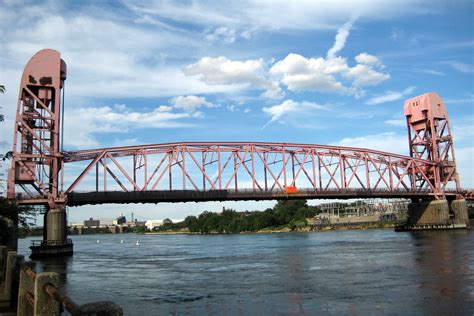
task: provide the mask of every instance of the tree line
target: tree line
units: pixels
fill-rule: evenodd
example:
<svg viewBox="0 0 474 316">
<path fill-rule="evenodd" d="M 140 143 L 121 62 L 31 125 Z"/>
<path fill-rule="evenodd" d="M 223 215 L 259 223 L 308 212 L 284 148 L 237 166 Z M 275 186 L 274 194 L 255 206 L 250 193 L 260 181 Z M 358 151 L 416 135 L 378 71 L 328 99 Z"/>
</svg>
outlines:
<svg viewBox="0 0 474 316">
<path fill-rule="evenodd" d="M 156 231 L 177 231 L 187 229 L 193 233 L 200 233 L 204 234 L 215 233 L 228 233 L 255 232 L 264 229 L 289 227 L 292 231 L 299 227 L 307 225 L 306 218 L 313 217 L 321 212 L 317 206 L 309 206 L 306 200 L 283 200 L 278 202 L 273 208 L 269 208 L 264 211 L 252 211 L 238 212 L 232 209 L 223 209 L 221 213 L 205 211 L 197 216 L 187 216 L 183 222 L 177 223 L 172 223 L 169 219 L 165 219 L 162 225 L 153 229 Z"/>
</svg>

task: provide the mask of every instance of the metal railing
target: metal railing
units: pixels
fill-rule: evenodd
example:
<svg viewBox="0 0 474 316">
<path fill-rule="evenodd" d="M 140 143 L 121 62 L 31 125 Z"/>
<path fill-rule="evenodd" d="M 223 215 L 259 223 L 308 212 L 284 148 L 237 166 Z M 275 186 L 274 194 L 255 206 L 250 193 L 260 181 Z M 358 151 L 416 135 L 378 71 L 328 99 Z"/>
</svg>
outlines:
<svg viewBox="0 0 474 316">
<path fill-rule="evenodd" d="M 70 244 L 73 244 L 72 240 L 69 238 L 67 238 L 66 242 L 61 241 L 57 240 L 33 240 L 32 239 L 31 246 L 35 247 L 39 247 L 58 246 L 62 246 Z"/>
</svg>

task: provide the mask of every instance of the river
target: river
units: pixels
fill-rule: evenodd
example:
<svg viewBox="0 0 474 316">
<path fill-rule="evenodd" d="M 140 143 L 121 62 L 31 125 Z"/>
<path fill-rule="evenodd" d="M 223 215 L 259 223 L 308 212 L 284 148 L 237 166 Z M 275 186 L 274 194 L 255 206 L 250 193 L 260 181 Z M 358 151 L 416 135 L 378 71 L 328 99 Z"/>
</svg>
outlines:
<svg viewBox="0 0 474 316">
<path fill-rule="evenodd" d="M 37 271 L 55 271 L 61 274 L 61 290 L 80 304 L 100 300 L 112 300 L 121 305 L 126 315 L 319 315 L 351 314 L 356 315 L 411 315 L 474 314 L 474 235 L 473 231 L 409 232 L 397 233 L 389 229 L 335 231 L 308 233 L 246 234 L 236 235 L 141 235 L 129 234 L 72 236 L 75 253 L 72 257 L 37 261 Z M 19 252 L 28 256 L 31 239 L 20 239 Z"/>
</svg>

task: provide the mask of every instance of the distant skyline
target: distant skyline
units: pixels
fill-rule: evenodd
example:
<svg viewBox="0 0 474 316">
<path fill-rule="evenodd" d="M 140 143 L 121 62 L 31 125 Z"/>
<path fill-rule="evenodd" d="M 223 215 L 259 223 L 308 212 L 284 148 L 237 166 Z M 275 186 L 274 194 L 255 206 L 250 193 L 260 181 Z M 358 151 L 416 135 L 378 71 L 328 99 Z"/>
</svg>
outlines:
<svg viewBox="0 0 474 316">
<path fill-rule="evenodd" d="M 384 1 L 235 1 L 228 3 L 209 1 L 3 1 L 0 5 L 0 84 L 7 89 L 0 99 L 5 122 L 0 123 L 0 153 L 11 150 L 12 131 L 20 77 L 24 66 L 34 53 L 43 48 L 59 50 L 69 67 L 65 93 L 65 150 L 180 141 L 265 141 L 328 144 L 370 148 L 404 154 L 408 153 L 407 133 L 403 113 L 403 100 L 431 91 L 437 92 L 446 103 L 455 139 L 455 150 L 462 187 L 474 187 L 474 7 L 473 1 L 388 0 Z M 273 206 L 275 202 L 249 202 L 223 202 L 86 206 L 69 208 L 69 221 L 76 222 L 91 217 L 114 218 L 120 213 L 128 214 L 132 212 L 151 219 L 180 218 L 207 210 L 218 211 L 224 206 L 240 210 L 261 210 Z"/>
</svg>

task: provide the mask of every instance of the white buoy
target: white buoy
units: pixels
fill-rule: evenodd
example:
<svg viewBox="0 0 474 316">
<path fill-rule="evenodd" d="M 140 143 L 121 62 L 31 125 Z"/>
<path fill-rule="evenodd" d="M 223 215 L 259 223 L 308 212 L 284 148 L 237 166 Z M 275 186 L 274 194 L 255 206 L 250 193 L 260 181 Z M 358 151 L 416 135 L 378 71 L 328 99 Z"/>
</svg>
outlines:
<svg viewBox="0 0 474 316">
<path fill-rule="evenodd" d="M 100 240 L 95 241 L 99 244 L 100 242 Z"/>
<path fill-rule="evenodd" d="M 140 245 L 138 240 L 137 242 L 136 240 L 136 245 L 139 246 Z"/>
<path fill-rule="evenodd" d="M 120 243 L 123 244 L 123 240 L 121 240 Z"/>
</svg>

